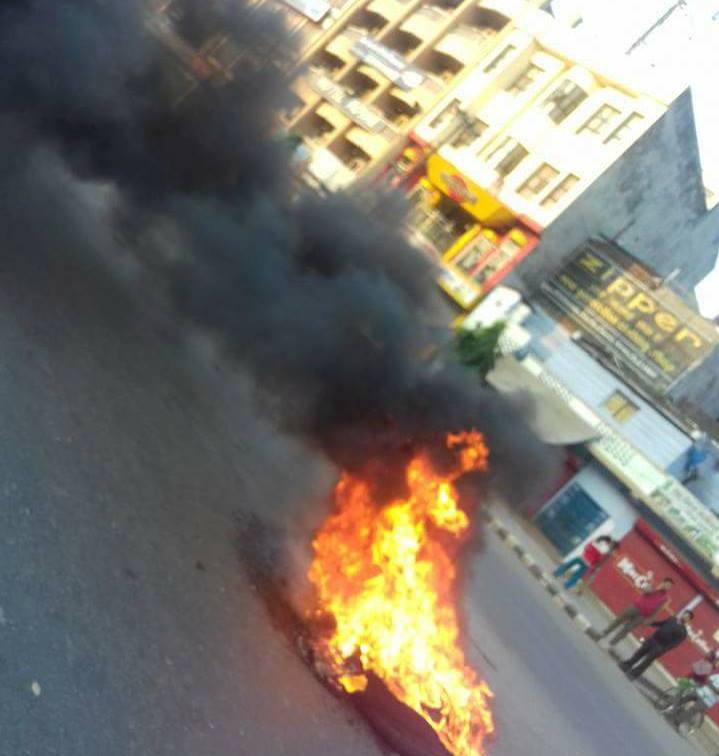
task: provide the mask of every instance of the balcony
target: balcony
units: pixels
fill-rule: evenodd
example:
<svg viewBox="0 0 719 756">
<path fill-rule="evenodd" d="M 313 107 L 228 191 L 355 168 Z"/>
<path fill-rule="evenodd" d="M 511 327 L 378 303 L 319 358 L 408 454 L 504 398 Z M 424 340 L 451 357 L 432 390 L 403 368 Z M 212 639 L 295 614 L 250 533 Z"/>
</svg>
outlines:
<svg viewBox="0 0 719 756">
<path fill-rule="evenodd" d="M 377 99 L 375 105 L 382 113 L 384 118 L 397 128 L 401 128 L 407 125 L 419 111 L 419 103 L 417 102 L 413 92 L 405 92 L 395 87 Z"/>
<path fill-rule="evenodd" d="M 310 70 L 316 73 L 321 73 L 330 76 L 344 67 L 345 63 L 342 59 L 325 49 L 317 52 L 309 62 L 309 66 Z"/>
<path fill-rule="evenodd" d="M 356 176 L 362 172 L 371 162 L 371 158 L 368 153 L 345 137 L 340 137 L 329 146 L 329 150 L 342 162 L 345 167 L 351 171 Z"/>
<path fill-rule="evenodd" d="M 481 6 L 478 4 L 464 11 L 461 16 L 461 23 L 481 31 L 486 30 L 497 32 L 501 31 L 509 22 L 509 18 L 498 12 Z"/>
<path fill-rule="evenodd" d="M 382 137 L 377 134 L 372 134 L 358 127 L 354 127 L 347 132 L 345 139 L 372 160 L 381 156 L 386 150 L 388 146 L 388 142 Z"/>
<path fill-rule="evenodd" d="M 428 87 L 423 84 L 408 92 L 398 87 L 393 87 L 389 90 L 388 95 L 403 104 L 407 110 L 414 113 L 428 110 L 439 96 L 439 90 L 430 79 L 425 81 L 433 86 Z"/>
<path fill-rule="evenodd" d="M 377 80 L 380 76 L 368 76 L 363 69 L 370 68 L 367 66 L 360 66 L 359 68 L 349 72 L 340 82 L 348 94 L 358 99 L 365 100 L 369 98 L 372 94 L 380 85 Z"/>
<path fill-rule="evenodd" d="M 483 44 L 487 39 L 496 34 L 494 30 L 481 31 L 466 25 L 461 25 L 454 28 L 435 45 L 435 50 L 452 58 L 465 66 L 469 65 L 476 59 Z"/>
<path fill-rule="evenodd" d="M 420 68 L 436 78 L 440 83 L 447 84 L 464 68 L 463 63 L 451 55 L 446 54 L 434 49 L 427 51 L 416 61 L 416 65 Z"/>
<path fill-rule="evenodd" d="M 404 57 L 408 56 L 419 47 L 422 42 L 421 38 L 400 28 L 393 31 L 382 40 L 382 44 L 398 53 Z"/>
<path fill-rule="evenodd" d="M 362 8 L 352 15 L 348 22 L 348 28 L 355 30 L 362 36 L 377 36 L 389 23 L 388 19 L 377 13 L 372 12 L 367 8 Z"/>
<path fill-rule="evenodd" d="M 366 10 L 381 17 L 389 22 L 397 21 L 406 11 L 406 8 L 401 3 L 396 0 L 373 0 L 366 6 Z"/>
<path fill-rule="evenodd" d="M 326 102 L 322 102 L 315 110 L 315 115 L 331 125 L 333 131 L 338 131 L 345 128 L 350 122 L 349 118 L 347 117 L 330 104 Z"/>
<path fill-rule="evenodd" d="M 375 83 L 378 89 L 383 87 L 390 81 L 376 69 L 370 65 L 362 64 L 355 71 Z"/>
<path fill-rule="evenodd" d="M 345 33 L 341 33 L 333 38 L 325 47 L 326 52 L 342 61 L 344 66 L 354 58 L 351 52 L 351 47 L 355 40 L 355 35 Z"/>
<path fill-rule="evenodd" d="M 326 116 L 333 116 L 327 113 L 321 114 L 320 107 L 314 112 L 309 114 L 304 118 L 299 121 L 296 127 L 296 131 L 311 142 L 320 145 L 329 141 L 336 132 L 336 128 Z M 341 114 L 336 114 L 341 117 Z"/>
<path fill-rule="evenodd" d="M 444 11 L 432 6 L 425 6 L 413 14 L 400 25 L 399 29 L 407 34 L 412 35 L 420 41 L 427 41 L 437 34 L 439 27 L 447 21 L 449 14 Z"/>
</svg>

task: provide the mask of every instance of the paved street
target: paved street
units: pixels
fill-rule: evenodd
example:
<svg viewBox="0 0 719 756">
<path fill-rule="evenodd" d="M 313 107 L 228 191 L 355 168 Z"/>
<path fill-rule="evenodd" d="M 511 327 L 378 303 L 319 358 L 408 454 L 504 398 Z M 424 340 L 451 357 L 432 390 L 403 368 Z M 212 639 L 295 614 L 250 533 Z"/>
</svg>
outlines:
<svg viewBox="0 0 719 756">
<path fill-rule="evenodd" d="M 488 533 L 485 551 L 475 563 L 469 599 L 471 634 L 474 648 L 482 651 L 475 656 L 477 666 L 485 675 L 496 695 L 495 708 L 498 736 L 492 756 L 607 756 L 688 756 L 697 752 L 655 714 L 639 692 L 617 669 L 610 656 L 599 650 L 551 601 L 550 597 L 516 557 L 493 533 Z"/>
<path fill-rule="evenodd" d="M 316 469 L 301 450 L 279 440 L 253 416 L 251 395 L 223 370 L 207 376 L 192 367 L 192 355 L 129 314 L 122 297 L 74 264 L 41 262 L 50 274 L 34 274 L 33 265 L 10 260 L 0 269 L 0 531 L 0 755 L 5 756 L 284 756 L 371 756 L 379 751 L 361 723 L 327 694 L 269 628 L 262 607 L 242 577 L 233 548 L 234 512 L 239 508 L 271 509 L 286 501 L 309 499 Z M 499 736 L 495 756 L 664 756 L 682 756 L 693 752 L 656 717 L 609 662 L 553 606 L 515 558 L 490 537 L 472 584 L 472 634 L 494 667 L 477 657 L 496 692 Z"/>
</svg>

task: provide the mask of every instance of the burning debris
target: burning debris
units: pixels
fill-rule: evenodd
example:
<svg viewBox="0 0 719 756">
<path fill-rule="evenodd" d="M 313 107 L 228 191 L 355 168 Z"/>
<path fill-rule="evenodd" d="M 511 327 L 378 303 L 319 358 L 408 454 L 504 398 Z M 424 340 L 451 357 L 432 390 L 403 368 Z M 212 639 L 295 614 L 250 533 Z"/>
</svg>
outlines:
<svg viewBox="0 0 719 756">
<path fill-rule="evenodd" d="M 483 746 L 494 729 L 489 703 L 492 692 L 466 665 L 459 644 L 459 624 L 455 602 L 456 555 L 469 529 L 469 516 L 460 506 L 455 480 L 465 473 L 487 469 L 487 451 L 479 432 L 449 434 L 446 444 L 457 456 L 450 470 L 438 471 L 427 453 L 419 453 L 406 467 L 407 495 L 378 508 L 369 482 L 345 473 L 335 488 L 334 509 L 314 539 L 314 559 L 308 576 L 317 589 L 319 619 L 331 619 L 332 629 L 316 642 L 316 654 L 344 690 L 350 693 L 366 690 L 369 672 L 378 677 L 397 698 L 426 719 L 448 751 L 455 756 L 473 756 L 484 753 Z"/>
</svg>

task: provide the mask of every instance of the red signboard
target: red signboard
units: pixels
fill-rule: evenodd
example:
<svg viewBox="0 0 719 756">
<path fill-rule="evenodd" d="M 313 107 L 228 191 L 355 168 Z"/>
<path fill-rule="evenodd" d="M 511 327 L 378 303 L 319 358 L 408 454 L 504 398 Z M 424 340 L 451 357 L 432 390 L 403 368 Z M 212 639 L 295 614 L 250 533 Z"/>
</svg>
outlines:
<svg viewBox="0 0 719 756">
<path fill-rule="evenodd" d="M 593 584 L 593 590 L 598 597 L 612 612 L 617 613 L 635 600 L 640 594 L 642 587 L 651 584 L 655 585 L 665 577 L 671 577 L 674 583 L 670 593 L 670 604 L 666 614 L 679 612 L 690 604 L 695 616 L 690 626 L 689 639 L 680 646 L 661 658 L 661 662 L 673 676 L 687 676 L 693 663 L 719 645 L 714 637 L 719 629 L 719 609 L 716 602 L 716 596 L 667 544 L 645 523 L 640 521 L 635 527 L 621 542 L 620 546 L 601 570 Z M 639 639 L 646 638 L 654 629 L 650 627 L 643 626 L 633 633 Z M 719 705 L 710 709 L 710 716 L 719 724 Z"/>
</svg>

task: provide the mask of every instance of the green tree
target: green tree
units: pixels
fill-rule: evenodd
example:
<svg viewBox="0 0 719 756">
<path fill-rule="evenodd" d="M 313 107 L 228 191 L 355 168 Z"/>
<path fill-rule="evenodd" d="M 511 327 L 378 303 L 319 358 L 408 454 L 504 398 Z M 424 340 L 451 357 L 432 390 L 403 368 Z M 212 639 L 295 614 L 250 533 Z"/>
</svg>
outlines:
<svg viewBox="0 0 719 756">
<path fill-rule="evenodd" d="M 489 326 L 470 329 L 459 328 L 455 335 L 455 347 L 461 363 L 477 371 L 483 381 L 494 366 L 499 352 L 499 339 L 506 326 L 505 321 L 499 321 Z"/>
</svg>

